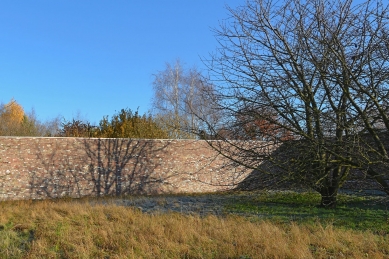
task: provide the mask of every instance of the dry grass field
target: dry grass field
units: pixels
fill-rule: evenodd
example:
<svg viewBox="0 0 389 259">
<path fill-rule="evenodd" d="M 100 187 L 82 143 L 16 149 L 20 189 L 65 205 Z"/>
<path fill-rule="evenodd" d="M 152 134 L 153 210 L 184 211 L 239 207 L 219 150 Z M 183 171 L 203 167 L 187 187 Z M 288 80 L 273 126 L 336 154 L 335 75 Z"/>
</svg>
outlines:
<svg viewBox="0 0 389 259">
<path fill-rule="evenodd" d="M 76 202 L 66 200 L 26 201 L 0 202 L 0 258 L 149 258 L 235 258 L 239 259 L 258 258 L 389 258 L 389 236 L 387 232 L 341 228 L 331 224 L 322 224 L 319 220 L 314 224 L 305 224 L 301 222 L 283 222 L 268 220 L 254 220 L 248 217 L 232 215 L 217 216 L 211 215 L 205 216 L 187 215 L 176 213 L 147 214 L 133 208 L 111 204 L 99 205 L 81 201 Z"/>
</svg>

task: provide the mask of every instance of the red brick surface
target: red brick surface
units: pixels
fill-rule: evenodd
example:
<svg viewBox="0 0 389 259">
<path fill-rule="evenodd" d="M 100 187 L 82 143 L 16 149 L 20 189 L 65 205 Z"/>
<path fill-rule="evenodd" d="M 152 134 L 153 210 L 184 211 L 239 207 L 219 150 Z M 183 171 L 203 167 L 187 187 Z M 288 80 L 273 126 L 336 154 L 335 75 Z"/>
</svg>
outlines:
<svg viewBox="0 0 389 259">
<path fill-rule="evenodd" d="M 207 142 L 200 140 L 144 140 L 120 139 L 52 138 L 17 137 L 0 137 L 0 200 L 31 199 L 52 198 L 69 196 L 75 197 L 105 195 L 138 194 L 211 192 L 232 189 L 249 173 L 242 168 L 232 166 L 228 160 L 224 159 L 208 146 Z"/>
</svg>

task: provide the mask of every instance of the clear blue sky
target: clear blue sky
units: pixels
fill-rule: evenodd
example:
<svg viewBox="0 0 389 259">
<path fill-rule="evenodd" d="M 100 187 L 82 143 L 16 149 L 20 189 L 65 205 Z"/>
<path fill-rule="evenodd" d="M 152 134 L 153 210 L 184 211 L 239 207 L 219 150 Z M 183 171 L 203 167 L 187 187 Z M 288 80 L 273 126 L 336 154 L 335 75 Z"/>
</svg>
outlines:
<svg viewBox="0 0 389 259">
<path fill-rule="evenodd" d="M 7 103 L 12 97 L 24 107 L 27 112 L 34 108 L 39 119 L 44 120 L 61 115 L 69 120 L 80 113 L 82 117 L 96 124 L 104 115 L 110 115 L 123 108 L 139 109 L 142 114 L 151 108 L 153 74 L 164 69 L 166 62 L 173 62 L 178 58 L 188 66 L 196 66 L 200 69 L 204 68 L 199 57 L 206 57 L 218 46 L 210 28 L 217 28 L 220 21 L 228 17 L 226 5 L 233 7 L 243 4 L 244 0 L 57 0 L 41 0 L 27 1 L 1 0 L 0 5 L 0 102 Z"/>
</svg>

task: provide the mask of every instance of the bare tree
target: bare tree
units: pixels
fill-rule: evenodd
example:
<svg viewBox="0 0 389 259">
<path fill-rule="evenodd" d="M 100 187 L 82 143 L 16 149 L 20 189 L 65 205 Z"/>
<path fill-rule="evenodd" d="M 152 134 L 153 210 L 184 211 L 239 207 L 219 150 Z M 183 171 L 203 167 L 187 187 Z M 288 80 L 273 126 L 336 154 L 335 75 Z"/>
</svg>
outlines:
<svg viewBox="0 0 389 259">
<path fill-rule="evenodd" d="M 321 205 L 325 207 L 335 207 L 338 190 L 351 175 L 351 169 L 358 169 L 375 178 L 388 193 L 387 166 L 384 173 L 378 173 L 370 163 L 377 163 L 382 167 L 388 165 L 387 149 L 375 126 L 378 122 L 386 128 L 385 137 L 389 126 L 387 105 L 389 72 L 388 62 L 389 48 L 388 6 L 384 6 L 381 1 L 370 1 L 357 5 L 351 0 L 294 0 L 282 2 L 267 0 L 248 0 L 245 6 L 229 10 L 231 18 L 227 20 L 215 31 L 220 47 L 207 63 L 215 81 L 219 82 L 216 96 L 218 108 L 224 111 L 224 128 L 230 132 L 224 144 L 219 146 L 220 152 L 237 162 L 265 174 L 274 175 L 283 180 L 300 184 L 318 191 L 322 197 Z M 253 139 L 253 134 L 257 134 L 259 139 L 272 135 L 272 143 L 279 150 L 260 154 L 243 141 L 229 141 L 231 134 L 238 139 Z M 259 127 L 258 122 L 274 130 L 265 131 Z M 244 129 L 247 125 L 251 126 L 249 135 Z M 226 143 L 233 148 L 226 148 Z M 213 128 L 214 133 L 220 130 Z"/>
<path fill-rule="evenodd" d="M 199 118 L 207 118 L 207 121 L 215 121 L 216 117 L 215 113 L 207 94 L 213 91 L 213 87 L 201 74 L 195 67 L 186 71 L 178 59 L 174 65 L 167 63 L 165 70 L 156 74 L 153 84 L 154 91 L 153 106 L 155 117 L 159 122 L 170 134 L 170 138 L 195 138 L 199 131 L 204 128 L 204 121 Z"/>
</svg>

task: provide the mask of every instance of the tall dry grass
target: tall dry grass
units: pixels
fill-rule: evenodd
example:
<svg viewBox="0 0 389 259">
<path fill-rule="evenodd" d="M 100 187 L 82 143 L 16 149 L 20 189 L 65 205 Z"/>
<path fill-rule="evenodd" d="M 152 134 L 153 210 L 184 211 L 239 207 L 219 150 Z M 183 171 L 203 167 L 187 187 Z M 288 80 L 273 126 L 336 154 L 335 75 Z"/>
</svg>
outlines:
<svg viewBox="0 0 389 259">
<path fill-rule="evenodd" d="M 175 213 L 155 215 L 144 214 L 134 209 L 112 205 L 90 205 L 89 203 L 65 201 L 54 202 L 50 201 L 21 201 L 17 202 L 0 202 L 0 258 L 167 258 L 359 258 L 389 258 L 389 237 L 369 232 L 361 232 L 350 230 L 344 230 L 318 225 L 277 224 L 269 221 L 261 221 L 251 222 L 243 217 L 231 216 L 223 218 L 212 216 L 203 217 L 182 215 Z"/>
</svg>

